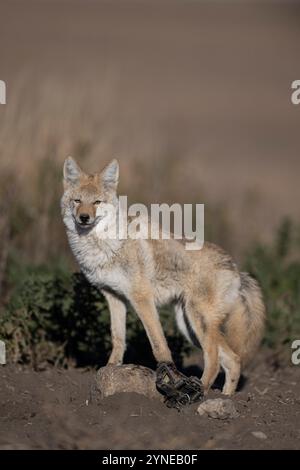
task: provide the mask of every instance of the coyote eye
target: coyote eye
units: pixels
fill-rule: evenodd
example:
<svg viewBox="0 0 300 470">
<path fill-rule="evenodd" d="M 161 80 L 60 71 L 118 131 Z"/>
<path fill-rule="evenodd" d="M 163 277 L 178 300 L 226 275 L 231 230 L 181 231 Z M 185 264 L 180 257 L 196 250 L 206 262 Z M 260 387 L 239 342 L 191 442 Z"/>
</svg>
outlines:
<svg viewBox="0 0 300 470">
<path fill-rule="evenodd" d="M 95 200 L 93 204 L 96 205 L 98 205 L 102 202 L 100 200 L 96 200 L 96 202 Z"/>
<path fill-rule="evenodd" d="M 82 203 L 81 202 L 81 200 L 79 199 L 74 199 L 74 202 L 78 204 Z"/>
</svg>

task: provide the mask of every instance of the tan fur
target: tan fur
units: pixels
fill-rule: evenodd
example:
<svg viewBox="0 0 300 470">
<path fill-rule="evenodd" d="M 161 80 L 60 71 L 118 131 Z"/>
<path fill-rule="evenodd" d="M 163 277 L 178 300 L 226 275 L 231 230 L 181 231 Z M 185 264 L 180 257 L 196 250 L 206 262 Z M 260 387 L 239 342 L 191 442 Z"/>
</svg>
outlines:
<svg viewBox="0 0 300 470">
<path fill-rule="evenodd" d="M 205 365 L 202 380 L 206 391 L 212 385 L 221 367 L 225 372 L 226 378 L 223 392 L 230 395 L 235 391 L 240 375 L 241 369 L 254 354 L 262 336 L 264 324 L 265 310 L 258 284 L 245 273 L 240 273 L 229 255 L 220 248 L 210 243 L 205 243 L 203 249 L 196 251 L 186 251 L 184 244 L 177 240 L 102 240 L 100 235 L 108 216 L 103 216 L 106 202 L 117 204 L 118 165 L 115 160 L 99 174 L 86 175 L 70 157 L 65 163 L 64 172 L 65 191 L 62 200 L 62 213 L 71 247 L 83 272 L 90 281 L 101 289 L 106 296 L 110 307 L 113 348 L 109 363 L 122 363 L 125 347 L 125 330 L 126 302 L 130 303 L 143 323 L 152 347 L 153 353 L 157 361 L 173 361 L 164 335 L 157 311 L 159 305 L 175 302 L 178 325 L 189 340 L 191 331 L 203 350 Z M 79 218 L 83 211 L 88 214 L 92 222 L 86 227 L 81 227 Z"/>
</svg>

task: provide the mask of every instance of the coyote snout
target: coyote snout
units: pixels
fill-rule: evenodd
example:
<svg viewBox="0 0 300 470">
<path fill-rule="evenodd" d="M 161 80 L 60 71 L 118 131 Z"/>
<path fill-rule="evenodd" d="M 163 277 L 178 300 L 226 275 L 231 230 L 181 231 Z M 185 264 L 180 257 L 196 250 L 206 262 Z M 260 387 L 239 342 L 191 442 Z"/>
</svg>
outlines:
<svg viewBox="0 0 300 470">
<path fill-rule="evenodd" d="M 90 204 L 80 200 L 81 199 L 77 199 L 73 201 L 73 212 L 74 218 L 77 224 L 81 227 L 86 228 L 90 227 L 94 225 L 97 218 L 96 213 L 96 207 L 101 201 L 96 201 Z"/>
</svg>

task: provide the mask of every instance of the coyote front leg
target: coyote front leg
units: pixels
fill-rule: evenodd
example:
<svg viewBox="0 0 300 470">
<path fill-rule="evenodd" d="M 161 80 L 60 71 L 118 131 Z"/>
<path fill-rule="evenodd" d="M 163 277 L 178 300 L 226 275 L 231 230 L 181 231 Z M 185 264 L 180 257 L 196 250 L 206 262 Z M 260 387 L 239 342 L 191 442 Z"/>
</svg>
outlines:
<svg viewBox="0 0 300 470">
<path fill-rule="evenodd" d="M 126 306 L 123 302 L 113 295 L 107 292 L 103 292 L 109 306 L 111 322 L 112 351 L 107 364 L 114 364 L 118 365 L 123 363 L 123 358 L 126 347 Z"/>
<path fill-rule="evenodd" d="M 152 348 L 153 354 L 157 362 L 173 362 L 170 350 L 169 350 L 165 336 L 162 328 L 157 310 L 151 293 L 140 292 L 133 295 L 131 301 L 133 306 L 145 329 Z"/>
</svg>

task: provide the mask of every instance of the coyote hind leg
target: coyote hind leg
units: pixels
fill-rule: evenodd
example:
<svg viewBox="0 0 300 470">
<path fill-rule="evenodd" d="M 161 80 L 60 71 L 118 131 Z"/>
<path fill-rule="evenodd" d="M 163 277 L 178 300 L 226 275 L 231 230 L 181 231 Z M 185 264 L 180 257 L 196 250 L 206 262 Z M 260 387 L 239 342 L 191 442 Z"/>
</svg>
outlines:
<svg viewBox="0 0 300 470">
<path fill-rule="evenodd" d="M 225 383 L 222 392 L 226 395 L 232 395 L 235 391 L 237 387 L 239 381 L 241 370 L 241 361 L 238 355 L 234 353 L 227 343 L 225 337 L 219 334 L 218 348 L 220 364 L 225 373 Z"/>
<path fill-rule="evenodd" d="M 204 370 L 201 379 L 205 393 L 206 393 L 213 384 L 219 372 L 220 365 L 219 364 L 219 359 L 217 339 L 218 327 L 212 323 L 209 323 L 206 317 L 202 314 L 203 306 L 198 306 L 193 302 L 187 302 L 184 307 L 184 311 L 190 326 L 203 351 L 204 363 Z"/>
<path fill-rule="evenodd" d="M 211 306 L 205 308 L 204 304 L 197 306 L 192 302 L 188 302 L 185 307 L 185 312 L 188 320 L 203 350 L 204 362 L 204 369 L 201 380 L 206 394 L 213 384 L 220 370 L 220 366 L 224 369 L 225 375 L 225 383 L 222 392 L 227 395 L 234 393 L 238 383 L 240 375 L 240 359 L 232 350 L 227 343 L 225 338 L 220 330 L 220 317 L 212 311 Z M 207 312 L 206 314 L 201 312 Z"/>
</svg>

